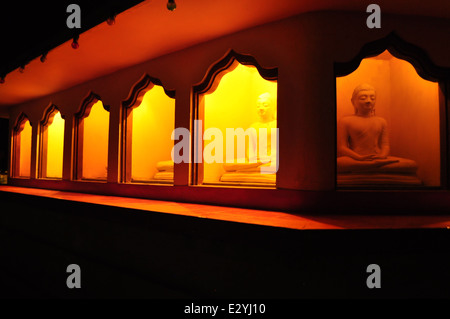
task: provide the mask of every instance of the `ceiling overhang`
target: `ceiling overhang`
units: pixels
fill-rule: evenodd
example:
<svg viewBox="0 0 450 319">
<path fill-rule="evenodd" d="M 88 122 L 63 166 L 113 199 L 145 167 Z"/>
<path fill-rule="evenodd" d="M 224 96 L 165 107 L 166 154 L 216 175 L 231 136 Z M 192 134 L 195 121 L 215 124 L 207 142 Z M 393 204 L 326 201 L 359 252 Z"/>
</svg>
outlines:
<svg viewBox="0 0 450 319">
<path fill-rule="evenodd" d="M 167 0 L 154 0 L 141 2 L 116 16 L 116 23 L 112 25 L 103 22 L 82 33 L 79 39 L 80 48 L 74 50 L 71 46 L 72 40 L 67 41 L 49 51 L 43 64 L 38 55 L 27 64 L 21 73 L 18 68 L 6 74 L 5 83 L 0 84 L 0 108 L 18 104 L 64 90 L 84 82 L 116 71 L 196 44 L 252 27 L 307 12 L 325 10 L 357 11 L 364 12 L 370 2 L 357 0 L 336 1 L 332 0 L 260 0 L 256 2 L 252 0 L 177 0 L 177 10 L 169 11 L 166 7 Z M 381 0 L 377 2 L 385 13 L 416 15 L 450 18 L 450 2 L 434 0 L 425 2 L 420 0 L 402 1 Z M 63 12 L 64 19 L 69 14 Z"/>
</svg>

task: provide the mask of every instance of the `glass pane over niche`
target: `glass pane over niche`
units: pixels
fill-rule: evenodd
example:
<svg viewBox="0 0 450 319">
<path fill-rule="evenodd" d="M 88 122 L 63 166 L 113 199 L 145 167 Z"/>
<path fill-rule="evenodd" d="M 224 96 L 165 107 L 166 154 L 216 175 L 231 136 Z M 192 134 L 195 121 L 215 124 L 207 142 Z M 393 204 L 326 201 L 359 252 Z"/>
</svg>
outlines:
<svg viewBox="0 0 450 319">
<path fill-rule="evenodd" d="M 92 106 L 87 117 L 82 119 L 83 138 L 82 145 L 82 179 L 91 180 L 107 180 L 108 152 L 109 128 L 109 112 L 104 109 L 102 101 L 98 99 Z"/>
<path fill-rule="evenodd" d="M 337 187 L 344 187 L 435 187 L 441 185 L 441 154 L 439 86 L 437 82 L 432 82 L 421 78 L 409 62 L 396 58 L 386 51 L 380 55 L 362 60 L 357 70 L 346 76 L 336 78 L 337 112 Z"/>
<path fill-rule="evenodd" d="M 171 137 L 175 124 L 175 99 L 167 96 L 162 86 L 156 85 L 152 85 L 143 96 L 142 101 L 131 108 L 127 116 L 127 134 L 126 138 L 131 149 L 126 150 L 131 157 L 130 162 L 131 178 L 126 181 L 133 182 L 173 183 L 174 171 L 174 163 L 172 159 L 171 154 L 174 143 Z"/>
<path fill-rule="evenodd" d="M 32 127 L 28 119 L 25 116 L 20 122 L 16 128 L 13 141 L 14 145 L 13 164 L 14 165 L 13 172 L 14 177 L 26 178 L 30 178 L 31 160 Z"/>
<path fill-rule="evenodd" d="M 40 178 L 51 178 L 60 179 L 62 178 L 63 160 L 64 134 L 65 120 L 61 117 L 61 113 L 55 108 L 48 116 L 46 123 L 41 123 L 41 129 L 40 160 Z"/>
<path fill-rule="evenodd" d="M 199 107 L 203 112 L 203 145 L 203 184 L 274 186 L 276 181 L 278 132 L 277 127 L 277 81 L 270 81 L 262 78 L 256 67 L 249 65 L 243 65 L 236 61 L 217 77 L 211 89 L 199 98 Z"/>
</svg>

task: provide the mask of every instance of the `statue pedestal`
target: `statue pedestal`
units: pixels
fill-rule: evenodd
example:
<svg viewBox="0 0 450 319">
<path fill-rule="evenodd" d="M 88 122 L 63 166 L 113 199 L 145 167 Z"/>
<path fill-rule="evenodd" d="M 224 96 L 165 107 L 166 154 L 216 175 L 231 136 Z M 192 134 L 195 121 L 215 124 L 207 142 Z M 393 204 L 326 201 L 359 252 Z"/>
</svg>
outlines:
<svg viewBox="0 0 450 319">
<path fill-rule="evenodd" d="M 418 167 L 415 161 L 391 156 L 386 159 L 369 161 L 358 161 L 346 156 L 337 158 L 337 186 L 370 186 L 374 185 L 379 186 L 421 186 L 422 182 L 416 175 Z"/>
</svg>

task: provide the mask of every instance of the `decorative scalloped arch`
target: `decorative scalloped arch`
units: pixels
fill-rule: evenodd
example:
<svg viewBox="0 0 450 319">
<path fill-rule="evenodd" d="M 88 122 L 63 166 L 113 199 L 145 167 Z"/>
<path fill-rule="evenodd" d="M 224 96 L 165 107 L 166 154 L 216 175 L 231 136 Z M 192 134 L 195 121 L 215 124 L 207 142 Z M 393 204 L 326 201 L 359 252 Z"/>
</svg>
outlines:
<svg viewBox="0 0 450 319">
<path fill-rule="evenodd" d="M 97 94 L 91 91 L 84 99 L 81 104 L 79 112 L 75 113 L 74 138 L 73 169 L 73 177 L 76 181 L 82 178 L 82 171 L 83 149 L 83 137 L 84 133 L 82 128 L 83 124 L 83 119 L 89 116 L 92 107 L 97 101 L 101 101 L 101 97 Z M 110 112 L 110 106 L 102 104 L 104 109 L 108 112 Z"/>
<path fill-rule="evenodd" d="M 264 79 L 270 81 L 276 81 L 278 78 L 278 68 L 275 67 L 269 68 L 262 67 L 253 56 L 238 53 L 231 49 L 224 56 L 210 67 L 201 82 L 193 87 L 193 116 L 191 119 L 191 127 L 194 128 L 195 120 L 201 119 L 203 111 L 201 105 L 201 95 L 207 92 L 213 91 L 218 87 L 221 77 L 228 73 L 225 71 L 232 71 L 239 63 L 248 66 L 253 66 L 257 69 L 260 76 Z M 202 183 L 203 175 L 203 163 L 196 163 L 195 158 L 195 151 L 191 153 L 192 173 L 189 181 L 193 185 L 198 185 Z M 191 149 L 195 150 L 195 137 L 191 141 Z"/>
<path fill-rule="evenodd" d="M 13 128 L 12 136 L 13 140 L 12 139 L 11 170 L 11 176 L 15 177 L 19 177 L 20 161 L 20 134 L 24 127 L 26 122 L 28 121 L 31 127 L 32 124 L 27 115 L 23 112 L 21 112 L 17 119 L 15 124 Z"/>
<path fill-rule="evenodd" d="M 44 112 L 43 118 L 40 122 L 40 131 L 38 139 L 39 139 L 38 158 L 38 178 L 47 178 L 47 157 L 48 135 L 48 126 L 52 124 L 54 117 L 58 111 L 60 112 L 59 108 L 54 104 L 50 103 Z M 65 119 L 65 117 L 61 113 L 61 118 Z"/>
<path fill-rule="evenodd" d="M 265 78 L 264 79 L 272 81 L 278 79 L 278 68 L 265 68 L 260 65 L 253 56 L 248 55 L 240 54 L 235 51 L 230 49 L 227 54 L 209 68 L 203 80 L 199 84 L 194 86 L 194 91 L 195 95 L 201 94 L 209 91 L 219 80 L 218 75 L 222 74 L 223 76 L 223 71 L 229 69 L 236 61 L 243 65 L 250 65 L 256 67 L 261 77 Z"/>
<path fill-rule="evenodd" d="M 130 115 L 133 108 L 139 106 L 146 92 L 152 89 L 155 84 L 162 87 L 166 95 L 170 98 L 175 99 L 176 91 L 166 89 L 163 84 L 162 81 L 145 73 L 133 86 L 130 91 L 130 93 L 126 100 L 122 101 L 121 118 L 121 127 L 120 152 L 121 163 L 120 174 L 120 182 L 131 182 L 131 131 L 132 127 Z"/>
<path fill-rule="evenodd" d="M 92 107 L 97 101 L 101 101 L 101 97 L 97 94 L 91 91 L 90 92 L 87 97 L 83 100 L 80 107 L 80 111 L 75 114 L 75 118 L 82 119 L 88 116 Z M 107 111 L 110 112 L 110 106 L 103 104 L 103 108 Z"/>
<path fill-rule="evenodd" d="M 405 41 L 394 32 L 393 32 L 384 38 L 365 44 L 357 55 L 350 61 L 342 63 L 335 63 L 335 73 L 336 77 L 344 76 L 350 74 L 358 68 L 362 60 L 366 58 L 376 56 L 387 50 L 394 56 L 397 58 L 407 61 L 412 64 L 415 69 L 420 76 L 425 79 L 433 82 L 446 80 L 450 80 L 450 68 L 446 68 L 437 66 L 433 63 L 426 52 L 419 47 Z"/>
<path fill-rule="evenodd" d="M 134 84 L 127 99 L 122 102 L 122 106 L 127 109 L 134 106 L 142 101 L 143 95 L 155 85 L 161 86 L 164 90 L 165 94 L 169 97 L 175 99 L 175 90 L 170 90 L 166 89 L 160 80 L 156 78 L 152 77 L 145 73 L 138 82 Z"/>
<path fill-rule="evenodd" d="M 26 121 L 29 121 L 31 127 L 32 125 L 32 124 L 27 115 L 23 112 L 21 112 L 19 116 L 18 116 L 15 124 L 13 129 L 15 134 L 19 133 L 23 128 L 25 124 Z"/>
<path fill-rule="evenodd" d="M 54 104 L 52 103 L 50 103 L 48 107 L 47 107 L 45 111 L 42 119 L 40 123 L 43 127 L 44 126 L 51 124 L 53 120 L 53 118 L 56 112 L 60 112 L 59 108 Z M 61 116 L 64 120 L 64 116 L 61 115 Z"/>
<path fill-rule="evenodd" d="M 358 54 L 351 60 L 347 62 L 334 62 L 335 77 L 339 77 L 346 76 L 358 69 L 363 59 L 377 56 L 387 50 L 394 57 L 408 62 L 413 66 L 419 76 L 426 80 L 439 83 L 440 90 L 441 90 L 439 98 L 440 102 L 440 133 L 441 139 L 440 143 L 441 147 L 441 187 L 445 187 L 450 184 L 450 175 L 447 166 L 447 160 L 450 156 L 450 151 L 447 145 L 449 132 L 448 121 L 449 117 L 448 109 L 450 105 L 450 68 L 438 66 L 432 61 L 426 51 L 416 45 L 406 42 L 393 31 L 390 34 L 383 38 L 368 43 L 363 46 Z"/>
</svg>

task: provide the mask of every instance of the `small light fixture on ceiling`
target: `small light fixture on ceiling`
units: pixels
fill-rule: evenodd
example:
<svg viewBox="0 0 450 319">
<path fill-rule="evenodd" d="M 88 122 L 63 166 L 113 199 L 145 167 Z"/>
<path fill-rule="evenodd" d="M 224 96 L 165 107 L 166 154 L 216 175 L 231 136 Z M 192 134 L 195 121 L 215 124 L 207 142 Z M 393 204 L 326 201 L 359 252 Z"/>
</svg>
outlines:
<svg viewBox="0 0 450 319">
<path fill-rule="evenodd" d="M 113 16 L 108 17 L 106 21 L 107 23 L 107 24 L 111 26 L 115 24 L 115 19 L 116 15 L 111 15 Z"/>
<path fill-rule="evenodd" d="M 176 5 L 175 0 L 168 0 L 167 7 L 168 10 L 173 11 L 176 9 Z"/>
<path fill-rule="evenodd" d="M 79 35 L 76 35 L 73 39 L 73 41 L 71 45 L 73 49 L 78 49 L 79 47 L 78 38 L 79 40 Z"/>
<path fill-rule="evenodd" d="M 46 61 L 48 52 L 45 52 L 45 54 L 44 52 L 40 58 L 40 61 L 43 63 Z"/>
</svg>

